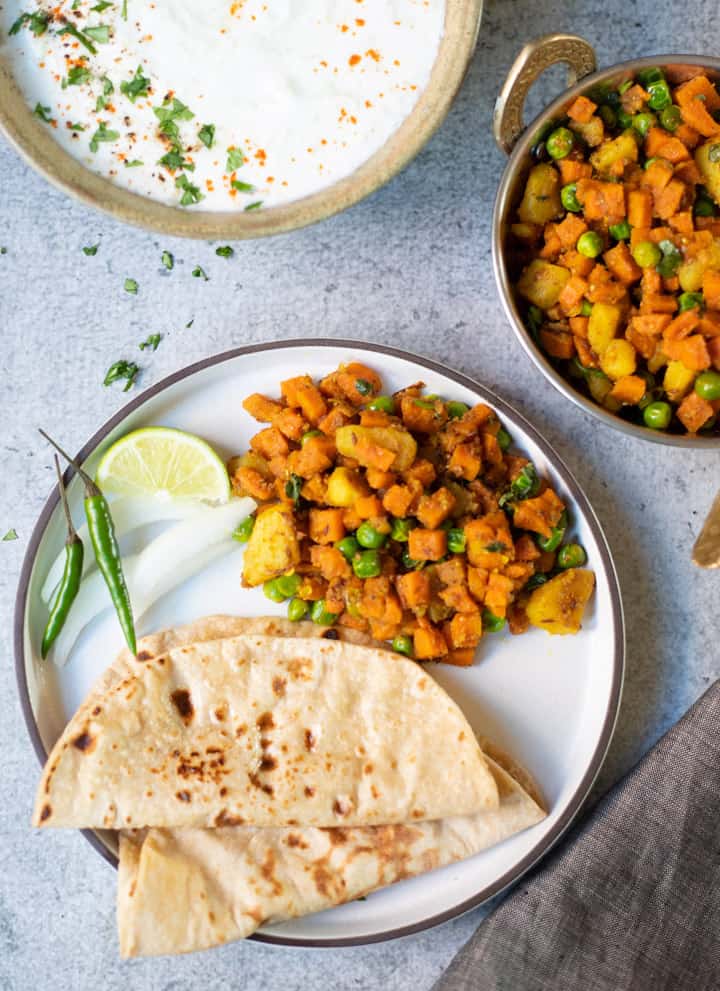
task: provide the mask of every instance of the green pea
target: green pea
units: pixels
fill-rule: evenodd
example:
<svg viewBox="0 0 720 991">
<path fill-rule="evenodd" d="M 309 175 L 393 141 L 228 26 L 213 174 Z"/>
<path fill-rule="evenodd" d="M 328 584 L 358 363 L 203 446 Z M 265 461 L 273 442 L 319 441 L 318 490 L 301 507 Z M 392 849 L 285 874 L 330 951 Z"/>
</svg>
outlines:
<svg viewBox="0 0 720 991">
<path fill-rule="evenodd" d="M 662 256 L 656 267 L 659 274 L 663 277 L 670 277 L 674 275 L 677 269 L 683 260 L 683 256 L 674 243 L 666 239 L 659 242 L 658 247 L 662 251 Z"/>
<path fill-rule="evenodd" d="M 611 106 L 604 104 L 599 108 L 598 113 L 605 124 L 611 130 L 615 128 L 618 120 L 616 111 Z"/>
<path fill-rule="evenodd" d="M 357 542 L 361 547 L 373 549 L 378 549 L 384 545 L 387 539 L 387 534 L 380 533 L 369 521 L 364 521 L 358 528 L 355 535 Z"/>
<path fill-rule="evenodd" d="M 542 551 L 553 552 L 559 548 L 564 538 L 568 525 L 568 515 L 566 510 L 564 510 L 557 525 L 552 530 L 551 537 L 545 537 L 540 535 L 535 539 L 538 546 Z"/>
<path fill-rule="evenodd" d="M 482 616 L 482 627 L 485 632 L 491 633 L 500 632 L 505 625 L 505 618 L 497 616 L 488 610 L 484 610 Z"/>
<path fill-rule="evenodd" d="M 277 585 L 277 579 L 273 579 L 266 581 L 263 585 L 263 591 L 266 597 L 272 601 L 280 603 L 285 601 L 288 597 Z"/>
<path fill-rule="evenodd" d="M 613 238 L 618 241 L 628 240 L 631 235 L 631 227 L 627 220 L 624 220 L 619 223 L 610 225 L 609 230 L 610 233 Z"/>
<path fill-rule="evenodd" d="M 653 82 L 648 85 L 647 90 L 650 95 L 648 105 L 651 110 L 660 111 L 671 108 L 672 98 L 667 81 L 664 78 Z"/>
<path fill-rule="evenodd" d="M 659 401 L 648 404 L 643 411 L 643 419 L 646 426 L 652 429 L 659 430 L 667 429 L 670 423 L 672 416 L 672 409 L 669 403 L 662 401 Z"/>
<path fill-rule="evenodd" d="M 405 543 L 408 541 L 410 532 L 416 525 L 414 520 L 407 518 L 394 518 L 390 535 L 392 540 Z"/>
<path fill-rule="evenodd" d="M 586 563 L 587 557 L 585 550 L 580 544 L 572 543 L 562 547 L 558 553 L 557 558 L 557 567 L 563 570 L 580 567 Z"/>
<path fill-rule="evenodd" d="M 463 530 L 458 528 L 453 528 L 448 531 L 447 546 L 449 552 L 457 554 L 464 553 L 466 549 L 466 538 Z"/>
<path fill-rule="evenodd" d="M 565 127 L 559 127 L 552 132 L 546 140 L 546 148 L 548 153 L 552 158 L 557 160 L 565 158 L 572 150 L 575 144 L 575 137 L 572 131 Z"/>
<path fill-rule="evenodd" d="M 580 316 L 588 317 L 592 314 L 593 306 L 588 300 L 583 300 L 581 305 Z"/>
<path fill-rule="evenodd" d="M 392 641 L 391 645 L 393 650 L 406 656 L 411 657 L 413 656 L 413 642 L 411 637 L 407 635 L 397 635 Z"/>
<path fill-rule="evenodd" d="M 358 578 L 365 579 L 379 576 L 382 571 L 380 556 L 377 550 L 370 549 L 359 552 L 352 561 L 353 571 Z"/>
<path fill-rule="evenodd" d="M 702 293 L 698 292 L 683 292 L 678 299 L 680 313 L 692 309 L 696 307 L 700 309 L 704 309 L 704 297 Z"/>
<path fill-rule="evenodd" d="M 627 130 L 633 126 L 633 117 L 622 109 L 617 109 L 617 118 L 618 126 L 623 130 Z"/>
<path fill-rule="evenodd" d="M 654 114 L 646 112 L 642 112 L 635 115 L 631 120 L 632 127 L 644 138 L 652 127 L 658 122 Z"/>
<path fill-rule="evenodd" d="M 651 241 L 641 241 L 634 246 L 631 251 L 633 257 L 637 264 L 642 268 L 649 268 L 654 267 L 662 260 L 662 253 L 659 247 Z"/>
<path fill-rule="evenodd" d="M 582 207 L 577 198 L 577 184 L 573 182 L 564 186 L 561 191 L 561 201 L 563 206 L 566 210 L 574 213 L 581 212 Z"/>
<path fill-rule="evenodd" d="M 512 443 L 512 438 L 508 431 L 501 427 L 497 435 L 497 441 L 502 451 L 507 451 Z"/>
<path fill-rule="evenodd" d="M 310 616 L 313 622 L 319 625 L 332 626 L 338 618 L 337 614 L 327 611 L 325 599 L 321 599 L 314 602 L 311 607 Z"/>
<path fill-rule="evenodd" d="M 314 429 L 304 433 L 301 438 L 301 446 L 305 446 L 308 441 L 314 437 L 322 436 L 322 431 Z"/>
<path fill-rule="evenodd" d="M 658 66 L 652 66 L 647 68 L 639 70 L 637 74 L 637 80 L 641 87 L 649 91 L 650 86 L 657 83 L 666 80 L 663 72 Z"/>
<path fill-rule="evenodd" d="M 305 618 L 310 610 L 310 606 L 308 602 L 298 598 L 292 598 L 288 604 L 287 613 L 289 621 L 298 622 Z"/>
<path fill-rule="evenodd" d="M 369 410 L 380 411 L 390 414 L 394 414 L 395 410 L 395 402 L 393 398 L 388 396 L 378 396 L 368 403 L 366 408 Z"/>
<path fill-rule="evenodd" d="M 669 105 L 662 109 L 659 117 L 659 121 L 662 127 L 669 132 L 674 133 L 680 125 L 682 121 L 682 115 L 679 107 L 673 105 Z"/>
<path fill-rule="evenodd" d="M 246 543 L 249 539 L 253 531 L 255 523 L 255 516 L 251 515 L 244 519 L 233 532 L 232 537 L 235 540 L 241 543 Z"/>
<path fill-rule="evenodd" d="M 353 557 L 359 550 L 359 542 L 352 536 L 346 536 L 334 544 L 334 547 L 339 550 L 348 561 L 352 561 Z"/>
<path fill-rule="evenodd" d="M 301 575 L 295 574 L 279 576 L 276 580 L 278 589 L 283 592 L 287 599 L 296 595 L 302 583 Z"/>
<path fill-rule="evenodd" d="M 447 403 L 447 411 L 450 418 L 459 418 L 469 411 L 469 406 L 463 402 L 455 401 L 451 401 Z"/>
<path fill-rule="evenodd" d="M 576 247 L 578 252 L 588 258 L 595 258 L 602 252 L 604 245 L 602 237 L 596 231 L 587 231 L 578 238 Z"/>
<path fill-rule="evenodd" d="M 695 381 L 694 387 L 696 394 L 705 400 L 712 401 L 720 399 L 720 373 L 713 371 L 705 371 L 698 376 Z"/>
<path fill-rule="evenodd" d="M 695 216 L 708 217 L 714 216 L 716 212 L 714 201 L 707 193 L 699 192 L 694 203 L 693 210 Z"/>
</svg>

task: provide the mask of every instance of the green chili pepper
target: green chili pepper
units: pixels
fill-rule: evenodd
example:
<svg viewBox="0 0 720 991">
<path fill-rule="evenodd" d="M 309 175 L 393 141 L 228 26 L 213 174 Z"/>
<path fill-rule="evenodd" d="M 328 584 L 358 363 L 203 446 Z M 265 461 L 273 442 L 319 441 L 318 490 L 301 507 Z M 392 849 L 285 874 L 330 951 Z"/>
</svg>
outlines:
<svg viewBox="0 0 720 991">
<path fill-rule="evenodd" d="M 55 455 L 55 462 L 61 499 L 67 522 L 67 536 L 65 546 L 65 564 L 63 574 L 50 605 L 50 612 L 43 636 L 41 648 L 41 655 L 44 660 L 62 629 L 79 590 L 83 569 L 84 547 L 73 525 L 69 509 L 58 458 Z"/>
<path fill-rule="evenodd" d="M 411 657 L 413 656 L 413 642 L 411 637 L 407 635 L 397 635 L 392 641 L 392 646 L 393 650 L 406 656 Z"/>
<path fill-rule="evenodd" d="M 103 494 L 87 473 L 46 433 L 40 429 L 41 435 L 69 462 L 84 483 L 85 489 L 84 508 L 92 545 L 96 562 L 106 584 L 128 647 L 135 656 L 137 650 L 133 616 L 129 593 L 123 572 L 120 553 L 109 505 Z"/>
<path fill-rule="evenodd" d="M 539 535 L 536 538 L 536 542 L 539 548 L 545 552 L 552 552 L 557 550 L 560 546 L 564 538 L 569 523 L 567 511 L 564 510 L 556 526 L 552 528 L 550 537 Z"/>
</svg>

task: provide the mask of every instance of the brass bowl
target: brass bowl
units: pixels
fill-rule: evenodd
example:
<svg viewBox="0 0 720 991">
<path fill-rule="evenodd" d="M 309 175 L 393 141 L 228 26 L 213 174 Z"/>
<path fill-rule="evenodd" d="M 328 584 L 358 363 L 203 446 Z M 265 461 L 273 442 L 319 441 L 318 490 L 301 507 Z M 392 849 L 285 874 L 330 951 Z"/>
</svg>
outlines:
<svg viewBox="0 0 720 991">
<path fill-rule="evenodd" d="M 596 72 L 595 51 L 584 39 L 573 35 L 555 34 L 542 37 L 524 47 L 512 67 L 496 103 L 493 128 L 496 142 L 510 157 L 502 177 L 495 203 L 492 232 L 493 263 L 496 281 L 506 315 L 525 352 L 549 382 L 574 404 L 604 423 L 631 436 L 665 445 L 719 450 L 720 437 L 664 433 L 629 421 L 607 410 L 573 386 L 572 380 L 565 378 L 535 342 L 525 325 L 515 297 L 512 274 L 507 264 L 505 239 L 511 217 L 521 197 L 527 175 L 532 165 L 531 150 L 551 121 L 561 117 L 577 96 L 586 93 L 599 83 L 617 84 L 629 75 L 649 66 L 660 66 L 670 78 L 700 68 L 716 80 L 720 80 L 720 60 L 707 57 L 679 55 L 664 55 L 630 60 Z M 530 87 L 548 67 L 563 62 L 568 66 L 568 88 L 526 127 L 523 121 L 524 104 Z"/>
<path fill-rule="evenodd" d="M 249 212 L 187 210 L 162 204 L 123 189 L 84 167 L 54 141 L 51 132 L 39 122 L 26 102 L 4 60 L 0 56 L 0 130 L 25 160 L 51 183 L 83 202 L 127 223 L 162 234 L 209 240 L 219 239 L 238 240 L 268 236 L 290 231 L 319 221 L 350 207 L 383 186 L 413 159 L 444 120 L 461 85 L 475 49 L 483 8 L 483 0 L 447 0 L 444 34 L 428 85 L 411 113 L 383 146 L 351 175 L 322 191 L 285 205 Z"/>
</svg>

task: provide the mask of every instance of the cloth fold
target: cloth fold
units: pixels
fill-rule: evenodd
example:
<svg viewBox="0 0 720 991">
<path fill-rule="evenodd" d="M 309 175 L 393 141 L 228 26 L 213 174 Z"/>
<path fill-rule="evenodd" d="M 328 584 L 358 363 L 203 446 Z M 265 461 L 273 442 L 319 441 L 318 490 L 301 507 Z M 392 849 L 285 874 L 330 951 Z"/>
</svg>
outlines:
<svg viewBox="0 0 720 991">
<path fill-rule="evenodd" d="M 591 814 L 484 922 L 435 985 L 433 991 L 654 991 L 717 991 L 720 987 L 720 684 L 719 680 L 598 805 Z"/>
</svg>

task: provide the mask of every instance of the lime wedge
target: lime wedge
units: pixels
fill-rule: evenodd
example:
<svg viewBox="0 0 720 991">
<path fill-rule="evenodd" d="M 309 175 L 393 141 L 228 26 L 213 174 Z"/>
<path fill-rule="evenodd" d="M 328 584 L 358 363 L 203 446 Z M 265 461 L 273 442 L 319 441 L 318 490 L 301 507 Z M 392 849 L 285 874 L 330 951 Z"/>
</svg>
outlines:
<svg viewBox="0 0 720 991">
<path fill-rule="evenodd" d="M 96 476 L 97 483 L 104 492 L 125 496 L 143 495 L 164 498 L 226 503 L 230 495 L 230 484 L 225 464 L 206 442 L 194 435 L 175 429 L 159 427 L 152 427 L 133 431 L 116 442 L 104 455 L 99 465 Z"/>
</svg>

